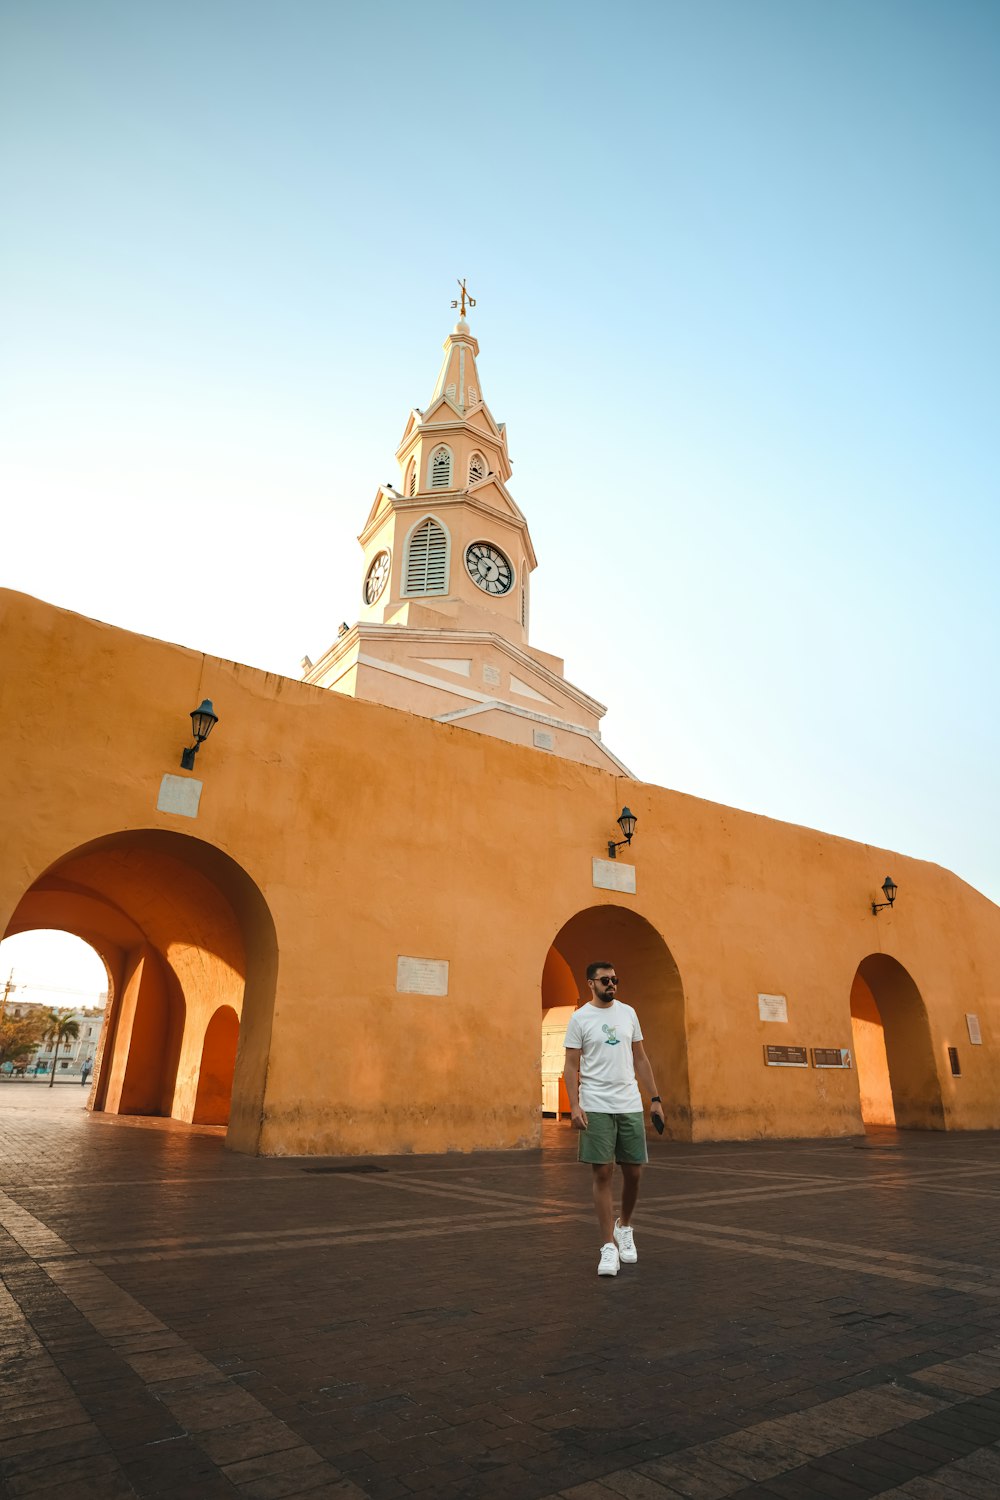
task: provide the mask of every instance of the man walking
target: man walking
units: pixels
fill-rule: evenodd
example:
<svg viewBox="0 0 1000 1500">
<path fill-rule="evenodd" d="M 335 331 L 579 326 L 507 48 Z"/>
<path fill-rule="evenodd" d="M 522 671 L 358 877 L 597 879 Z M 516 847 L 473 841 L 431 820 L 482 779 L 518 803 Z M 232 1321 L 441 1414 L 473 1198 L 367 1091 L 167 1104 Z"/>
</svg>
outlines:
<svg viewBox="0 0 1000 1500">
<path fill-rule="evenodd" d="M 585 972 L 592 998 L 571 1016 L 565 1038 L 565 1076 L 573 1127 L 581 1132 L 578 1144 L 578 1160 L 592 1164 L 594 1203 L 603 1239 L 597 1275 L 617 1276 L 620 1265 L 638 1261 L 631 1221 L 638 1195 L 642 1166 L 647 1160 L 644 1117 L 638 1079 L 652 1097 L 652 1113 L 663 1120 L 663 1106 L 656 1087 L 636 1011 L 617 999 L 617 976 L 610 962 L 592 962 Z M 623 1178 L 621 1214 L 615 1221 L 612 1186 L 615 1161 L 620 1165 Z"/>
</svg>

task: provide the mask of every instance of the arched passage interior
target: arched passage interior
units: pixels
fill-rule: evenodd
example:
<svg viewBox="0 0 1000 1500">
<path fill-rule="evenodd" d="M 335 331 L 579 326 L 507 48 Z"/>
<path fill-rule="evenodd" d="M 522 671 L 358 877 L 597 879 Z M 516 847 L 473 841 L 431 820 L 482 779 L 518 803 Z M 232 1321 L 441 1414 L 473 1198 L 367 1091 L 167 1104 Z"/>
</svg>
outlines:
<svg viewBox="0 0 1000 1500">
<path fill-rule="evenodd" d="M 661 935 L 648 921 L 629 909 L 609 904 L 591 907 L 577 913 L 559 930 L 547 954 L 542 975 L 543 1092 L 549 1083 L 547 1096 L 543 1093 L 543 1109 L 553 1096 L 548 1074 L 555 1063 L 562 1070 L 562 1038 L 569 1015 L 590 993 L 584 980 L 588 962 L 605 960 L 614 964 L 621 981 L 620 998 L 637 1010 L 644 1035 L 644 1041 L 664 1103 L 667 1132 L 673 1139 L 691 1139 L 691 1117 L 683 988 L 676 962 Z"/>
<path fill-rule="evenodd" d="M 926 1009 L 918 987 L 904 966 L 887 954 L 871 954 L 860 963 L 853 980 L 850 1001 L 853 1040 L 860 1092 L 862 1117 L 867 1125 L 894 1125 L 899 1128 L 944 1129 L 941 1092 Z"/>
<path fill-rule="evenodd" d="M 193 837 L 162 830 L 142 830 L 110 835 L 66 854 L 35 881 L 15 910 L 6 935 L 40 926 L 72 932 L 92 945 L 107 966 L 112 995 L 98 1059 L 93 1108 L 105 1112 L 162 1115 L 189 1122 L 212 1115 L 214 1124 L 229 1121 L 228 1146 L 253 1153 L 258 1147 L 277 969 L 277 948 L 273 923 L 263 896 L 245 871 L 223 852 Z"/>
</svg>

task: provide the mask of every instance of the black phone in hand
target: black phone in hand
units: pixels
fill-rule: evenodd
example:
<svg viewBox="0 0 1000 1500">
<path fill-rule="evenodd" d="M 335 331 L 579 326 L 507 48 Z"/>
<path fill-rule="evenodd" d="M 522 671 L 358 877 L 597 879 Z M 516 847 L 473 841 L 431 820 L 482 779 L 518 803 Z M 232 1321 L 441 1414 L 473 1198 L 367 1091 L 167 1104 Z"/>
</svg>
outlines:
<svg viewBox="0 0 1000 1500">
<path fill-rule="evenodd" d="M 651 1121 L 658 1134 L 662 1134 L 664 1130 L 664 1122 L 661 1116 L 651 1112 Z"/>
</svg>

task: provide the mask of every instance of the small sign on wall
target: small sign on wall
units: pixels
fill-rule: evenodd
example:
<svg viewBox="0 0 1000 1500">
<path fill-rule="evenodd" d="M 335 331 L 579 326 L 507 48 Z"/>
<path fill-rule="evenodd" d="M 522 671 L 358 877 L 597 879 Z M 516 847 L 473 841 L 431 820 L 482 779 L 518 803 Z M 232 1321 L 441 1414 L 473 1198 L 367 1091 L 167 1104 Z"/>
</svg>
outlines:
<svg viewBox="0 0 1000 1500">
<path fill-rule="evenodd" d="M 813 1067 L 819 1069 L 850 1069 L 852 1065 L 851 1050 L 844 1048 L 812 1048 L 812 1059 Z"/>
<path fill-rule="evenodd" d="M 784 995 L 766 994 L 758 994 L 758 1002 L 759 1020 L 766 1022 L 776 1022 L 787 1023 L 788 1018 L 787 1009 L 787 999 Z"/>
<path fill-rule="evenodd" d="M 619 861 L 593 857 L 593 884 L 595 888 L 606 889 L 626 893 L 636 893 L 636 867 Z"/>
<path fill-rule="evenodd" d="M 970 1043 L 974 1045 L 982 1045 L 982 1039 L 980 1023 L 977 1015 L 966 1013 L 966 1021 Z"/>
<path fill-rule="evenodd" d="M 433 996 L 444 996 L 448 995 L 449 973 L 449 961 L 403 956 L 397 956 L 396 992 Z"/>
<path fill-rule="evenodd" d="M 193 818 L 197 818 L 203 785 L 202 781 L 194 778 L 165 774 L 161 782 L 156 807 L 161 812 Z"/>
<path fill-rule="evenodd" d="M 768 1066 L 805 1068 L 809 1066 L 806 1048 L 797 1046 L 782 1046 L 764 1045 L 764 1059 Z"/>
</svg>

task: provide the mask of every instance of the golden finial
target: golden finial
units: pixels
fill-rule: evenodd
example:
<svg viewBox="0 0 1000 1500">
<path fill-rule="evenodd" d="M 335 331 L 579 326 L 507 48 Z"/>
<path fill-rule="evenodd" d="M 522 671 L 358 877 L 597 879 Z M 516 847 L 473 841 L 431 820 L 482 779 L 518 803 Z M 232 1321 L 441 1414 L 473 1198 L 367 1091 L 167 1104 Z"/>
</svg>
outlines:
<svg viewBox="0 0 1000 1500">
<path fill-rule="evenodd" d="M 461 303 L 458 299 L 452 300 L 451 306 L 454 310 L 460 308 L 460 317 L 464 319 L 466 312 L 466 306 L 472 307 L 476 307 L 476 299 L 467 293 L 465 277 L 458 281 L 461 294 Z"/>
</svg>

